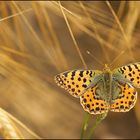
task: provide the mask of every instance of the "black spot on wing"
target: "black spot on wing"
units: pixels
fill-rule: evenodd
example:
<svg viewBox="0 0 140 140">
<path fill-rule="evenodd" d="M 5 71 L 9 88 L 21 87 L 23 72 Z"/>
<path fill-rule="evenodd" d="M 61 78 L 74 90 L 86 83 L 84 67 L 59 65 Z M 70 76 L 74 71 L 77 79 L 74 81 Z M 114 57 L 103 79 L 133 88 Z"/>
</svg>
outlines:
<svg viewBox="0 0 140 140">
<path fill-rule="evenodd" d="M 119 107 L 122 109 L 125 107 L 122 105 Z"/>
<path fill-rule="evenodd" d="M 88 72 L 90 71 L 86 71 L 86 74 L 90 73 Z"/>
<path fill-rule="evenodd" d="M 122 68 L 121 69 L 120 67 L 120 71 L 123 75 L 124 71 Z"/>
<path fill-rule="evenodd" d="M 76 70 L 73 71 L 71 76 L 74 77 L 76 72 Z"/>
<path fill-rule="evenodd" d="M 92 70 L 89 75 L 90 75 L 91 78 L 92 76 Z"/>
<path fill-rule="evenodd" d="M 63 76 L 67 77 L 69 72 L 66 72 L 62 74 L 65 75 Z"/>
<path fill-rule="evenodd" d="M 98 107 L 96 107 L 96 111 L 99 111 L 101 109 Z"/>
<path fill-rule="evenodd" d="M 83 80 L 84 83 L 87 81 L 85 77 Z"/>
<path fill-rule="evenodd" d="M 132 72 L 132 69 L 130 65 L 128 67 L 130 72 L 131 70 Z"/>
<path fill-rule="evenodd" d="M 62 85 L 63 84 L 63 80 L 61 79 L 60 75 L 56 75 L 55 78 L 56 82 Z"/>
<path fill-rule="evenodd" d="M 125 108 L 126 109 L 128 109 L 127 105 Z"/>
<path fill-rule="evenodd" d="M 74 83 L 76 82 L 72 82 L 72 85 L 76 84 Z"/>
<path fill-rule="evenodd" d="M 134 98 L 133 94 L 131 97 L 132 101 Z"/>
<path fill-rule="evenodd" d="M 90 108 L 90 104 L 85 105 L 89 108 Z"/>
<path fill-rule="evenodd" d="M 125 69 L 127 68 L 123 67 L 124 70 L 127 70 Z"/>
<path fill-rule="evenodd" d="M 87 99 L 85 97 L 83 101 L 86 103 L 87 101 Z"/>
<path fill-rule="evenodd" d="M 137 65 L 135 63 L 134 66 L 136 69 L 139 69 Z"/>
<path fill-rule="evenodd" d="M 74 77 L 71 77 L 71 80 L 74 80 Z"/>
<path fill-rule="evenodd" d="M 72 88 L 72 92 L 76 91 L 74 90 L 76 89 Z"/>
<path fill-rule="evenodd" d="M 80 71 L 80 72 L 79 76 L 82 77 L 83 77 L 83 71 Z"/>
<path fill-rule="evenodd" d="M 101 105 L 102 106 L 103 106 L 102 102 Z"/>
<path fill-rule="evenodd" d="M 134 81 L 134 78 L 129 79 L 132 81 Z"/>
<path fill-rule="evenodd" d="M 79 76 L 78 81 L 81 81 L 81 78 Z"/>
<path fill-rule="evenodd" d="M 115 109 L 119 109 L 119 107 L 115 107 Z"/>
<path fill-rule="evenodd" d="M 97 103 L 96 101 L 96 105 L 99 105 L 98 101 Z"/>
<path fill-rule="evenodd" d="M 129 101 L 129 105 L 132 105 L 132 101 Z"/>
</svg>

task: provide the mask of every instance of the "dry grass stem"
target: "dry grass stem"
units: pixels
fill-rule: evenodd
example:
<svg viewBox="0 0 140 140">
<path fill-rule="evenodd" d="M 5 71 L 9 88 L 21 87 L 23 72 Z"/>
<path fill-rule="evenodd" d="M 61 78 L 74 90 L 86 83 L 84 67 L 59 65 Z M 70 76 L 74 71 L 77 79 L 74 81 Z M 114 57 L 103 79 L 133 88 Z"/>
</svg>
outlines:
<svg viewBox="0 0 140 140">
<path fill-rule="evenodd" d="M 0 91 L 1 95 L 0 102 L 0 126 L 1 138 L 30 138 L 67 139 L 79 139 L 81 129 L 83 122 L 83 117 L 84 111 L 80 104 L 78 99 L 72 97 L 65 91 L 60 89 L 54 82 L 54 76 L 61 72 L 75 69 L 94 69 L 103 70 L 104 64 L 108 64 L 112 70 L 123 65 L 133 62 L 140 62 L 140 38 L 140 1 L 53 1 L 1 1 L 0 4 Z M 95 116 L 91 114 L 88 126 L 88 128 L 91 135 L 95 129 L 93 138 L 101 139 L 106 138 L 118 138 L 122 139 L 129 138 L 140 138 L 140 114 L 139 109 L 140 99 L 139 95 L 134 109 L 127 113 L 117 113 L 109 112 L 108 115 L 104 121 L 94 129 Z M 88 118 L 84 123 L 86 127 Z"/>
</svg>

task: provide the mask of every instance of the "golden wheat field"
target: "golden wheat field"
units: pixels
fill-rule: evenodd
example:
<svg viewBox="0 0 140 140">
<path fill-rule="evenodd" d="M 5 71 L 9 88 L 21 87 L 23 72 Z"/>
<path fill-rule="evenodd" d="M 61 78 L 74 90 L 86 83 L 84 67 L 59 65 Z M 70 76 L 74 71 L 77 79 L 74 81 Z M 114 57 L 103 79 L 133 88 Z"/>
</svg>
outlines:
<svg viewBox="0 0 140 140">
<path fill-rule="evenodd" d="M 19 138 L 19 139 L 34 138 L 38 139 L 42 138 L 53 139 L 79 139 L 81 134 L 85 113 L 77 98 L 72 97 L 69 93 L 57 86 L 54 80 L 54 76 L 62 72 L 75 69 L 95 69 L 102 70 L 105 64 L 109 65 L 111 69 L 130 63 L 136 62 L 140 62 L 140 1 L 1 1 L 0 4 L 0 92 L 1 96 L 0 101 L 0 138 L 12 139 Z M 99 124 L 97 126 L 90 138 L 116 138 L 121 139 L 128 138 L 132 139 L 136 138 L 140 138 L 140 90 L 137 88 L 138 94 L 137 102 L 133 109 L 126 113 L 109 112 L 106 118 Z M 90 115 L 86 133 L 91 130 L 96 120 L 97 115 Z"/>
</svg>

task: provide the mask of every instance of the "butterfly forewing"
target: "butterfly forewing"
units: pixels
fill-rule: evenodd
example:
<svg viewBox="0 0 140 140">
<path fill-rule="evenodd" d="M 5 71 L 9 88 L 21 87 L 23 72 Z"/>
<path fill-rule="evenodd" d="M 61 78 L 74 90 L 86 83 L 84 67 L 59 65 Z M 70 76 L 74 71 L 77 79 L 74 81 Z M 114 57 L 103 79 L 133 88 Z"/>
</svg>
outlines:
<svg viewBox="0 0 140 140">
<path fill-rule="evenodd" d="M 129 81 L 133 83 L 133 85 L 139 88 L 140 88 L 140 62 L 136 63 L 126 65 L 114 70 L 114 73 L 117 72 L 121 73 L 124 77 L 125 78 L 129 80 Z"/>
<path fill-rule="evenodd" d="M 82 93 L 82 91 L 88 87 L 93 80 L 95 76 L 101 73 L 100 71 L 94 70 L 71 70 L 73 71 L 68 71 L 57 75 L 55 78 L 55 80 L 59 86 L 60 86 L 66 90 L 72 95 L 75 97 L 79 97 Z"/>
<path fill-rule="evenodd" d="M 83 107 L 85 111 L 89 112 L 91 114 L 98 114 L 107 113 L 110 109 L 110 111 L 119 112 L 127 112 L 134 107 L 135 104 L 137 99 L 137 93 L 135 88 L 133 87 L 137 87 L 140 88 L 140 63 L 132 63 L 134 64 L 129 64 L 116 69 L 115 69 L 111 72 L 109 68 L 107 66 L 103 71 L 103 72 L 96 70 L 73 70 L 58 74 L 59 75 L 55 76 L 55 80 L 59 86 L 60 86 L 66 90 L 72 95 L 75 97 L 79 98 L 80 96 L 80 102 Z M 110 78 L 105 75 L 111 75 Z"/>
<path fill-rule="evenodd" d="M 98 87 L 98 85 L 95 86 L 90 88 L 81 96 L 80 95 L 80 100 L 82 107 L 83 105 L 84 110 L 90 113 L 91 114 L 100 114 L 108 112 L 109 105 L 107 104 L 105 100 L 101 99 L 96 94 L 96 90 Z"/>
<path fill-rule="evenodd" d="M 125 85 L 120 84 L 119 87 L 121 89 L 119 94 L 118 97 L 114 100 L 111 101 L 115 102 L 111 105 L 110 110 L 116 112 L 127 112 L 134 107 L 135 104 L 137 99 L 137 93 L 134 87 L 128 84 L 123 84 Z"/>
</svg>

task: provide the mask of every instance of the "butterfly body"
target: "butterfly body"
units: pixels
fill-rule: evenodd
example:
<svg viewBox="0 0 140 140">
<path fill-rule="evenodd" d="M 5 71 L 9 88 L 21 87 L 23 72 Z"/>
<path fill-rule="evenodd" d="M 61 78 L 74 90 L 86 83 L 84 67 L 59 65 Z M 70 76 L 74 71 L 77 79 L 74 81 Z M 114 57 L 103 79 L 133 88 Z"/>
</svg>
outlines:
<svg viewBox="0 0 140 140">
<path fill-rule="evenodd" d="M 135 87 L 140 87 L 140 63 L 133 63 L 135 64 L 130 64 L 119 68 L 112 71 L 105 65 L 105 67 L 103 71 L 93 70 L 75 70 L 69 71 L 59 74 L 55 77 L 56 82 L 63 88 L 65 88 L 71 95 L 75 97 L 80 98 L 80 102 L 83 107 L 85 111 L 89 112 L 91 114 L 98 114 L 107 113 L 108 111 L 121 112 L 127 112 L 132 108 L 133 108 L 136 102 L 137 97 L 137 93 Z"/>
<path fill-rule="evenodd" d="M 84 90 L 86 91 L 90 88 L 94 87 L 96 84 L 97 88 L 95 92 L 95 97 L 98 97 L 100 99 L 105 100 L 109 105 L 111 101 L 112 96 L 111 98 L 112 84 L 112 74 L 109 68 L 107 68 L 109 67 L 105 68 L 101 74 L 94 77 L 93 81 L 89 84 L 89 87 Z"/>
</svg>

